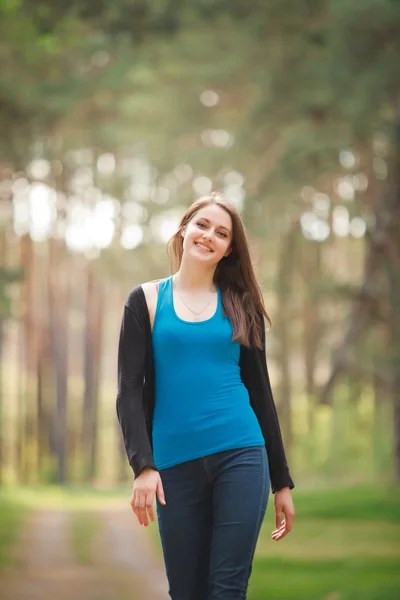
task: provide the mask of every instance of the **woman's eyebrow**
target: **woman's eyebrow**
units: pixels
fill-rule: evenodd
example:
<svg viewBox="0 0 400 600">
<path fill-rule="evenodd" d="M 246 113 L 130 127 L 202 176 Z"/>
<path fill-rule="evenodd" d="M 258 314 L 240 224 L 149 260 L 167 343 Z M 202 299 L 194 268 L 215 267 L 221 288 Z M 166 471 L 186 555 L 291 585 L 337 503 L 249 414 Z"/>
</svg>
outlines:
<svg viewBox="0 0 400 600">
<path fill-rule="evenodd" d="M 222 225 L 218 225 L 217 228 L 224 229 L 229 232 L 230 232 L 230 229 Z M 210 223 L 210 220 L 204 217 L 199 217 L 199 219 L 206 221 L 208 223 Z"/>
</svg>

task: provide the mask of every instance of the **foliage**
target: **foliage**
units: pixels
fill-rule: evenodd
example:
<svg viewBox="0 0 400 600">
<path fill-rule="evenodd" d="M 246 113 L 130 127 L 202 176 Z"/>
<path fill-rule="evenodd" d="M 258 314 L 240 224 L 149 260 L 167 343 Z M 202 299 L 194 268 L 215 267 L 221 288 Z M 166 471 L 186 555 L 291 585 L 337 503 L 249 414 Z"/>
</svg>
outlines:
<svg viewBox="0 0 400 600">
<path fill-rule="evenodd" d="M 270 596 L 276 598 L 316 599 L 337 598 L 344 599 L 357 598 L 361 600 L 395 600 L 400 589 L 400 580 L 396 566 L 400 553 L 399 539 L 400 527 L 399 491 L 390 487 L 333 487 L 311 490 L 301 489 L 293 491 L 296 510 L 295 525 L 289 537 L 277 544 L 270 540 L 274 520 L 272 498 L 269 504 L 256 553 L 248 599 L 257 600 Z"/>
<path fill-rule="evenodd" d="M 291 321 L 289 348 L 296 366 L 296 379 L 301 380 L 305 353 L 303 332 L 309 330 L 302 305 L 312 301 L 316 314 L 314 363 L 326 364 L 331 347 L 336 345 L 348 313 L 348 303 L 360 290 L 362 255 L 373 234 L 375 210 L 383 194 L 393 194 L 390 184 L 395 174 L 393 141 L 400 80 L 400 4 L 392 0 L 368 0 L 360 4 L 345 0 L 267 1 L 263 2 L 158 0 L 149 4 L 140 0 L 51 2 L 46 0 L 3 0 L 0 4 L 0 155 L 13 171 L 12 178 L 25 176 L 32 181 L 30 167 L 32 159 L 47 159 L 51 169 L 44 182 L 61 193 L 54 230 L 65 227 L 76 194 L 90 207 L 101 194 L 132 204 L 135 214 L 130 221 L 143 230 L 143 243 L 131 253 L 119 247 L 119 234 L 128 218 L 117 216 L 114 244 L 102 251 L 96 267 L 105 286 L 118 286 L 123 292 L 139 281 L 167 274 L 164 250 L 154 232 L 156 225 L 184 207 L 199 193 L 194 191 L 197 176 L 209 177 L 212 186 L 224 189 L 229 197 L 229 174 L 244 179 L 238 193 L 245 196 L 243 212 L 250 238 L 257 248 L 260 277 L 268 291 L 270 310 L 279 314 L 275 273 L 280 274 L 287 299 L 287 314 L 280 315 L 278 328 L 271 331 L 270 355 L 279 363 L 279 343 L 283 323 Z M 342 239 L 332 233 L 322 242 L 302 238 L 295 251 L 290 271 L 279 264 L 280 248 L 296 226 L 301 236 L 300 220 L 304 213 L 315 211 L 315 193 L 328 194 L 329 207 L 326 222 L 332 225 L 334 208 L 344 205 L 351 218 L 361 215 L 369 229 L 364 240 Z M 367 332 L 365 345 L 355 348 L 355 363 L 371 375 L 370 364 L 377 354 L 384 370 L 391 359 L 385 343 L 386 286 L 379 288 L 381 330 Z M 340 463 L 334 461 L 341 451 L 332 444 L 329 475 L 349 463 L 358 447 L 365 460 L 374 414 L 351 447 L 345 440 Z M 318 436 L 305 427 L 298 463 L 304 462 L 306 453 L 322 447 Z M 363 175 L 368 185 L 354 190 L 354 200 L 343 199 L 337 185 L 341 178 L 357 182 Z M 114 155 L 116 168 L 110 175 L 99 172 L 96 160 L 104 152 Z M 215 106 L 205 106 L 199 99 L 205 90 L 213 90 L 219 98 Z M 339 152 L 349 150 L 355 158 L 352 168 L 338 163 Z M 313 272 L 306 266 L 320 244 L 321 266 Z M 328 468 L 322 456 L 309 461 L 318 475 Z M 142 165 L 148 166 L 149 180 L 144 195 L 140 191 Z M 42 273 L 47 272 L 46 253 L 39 243 L 37 252 Z M 228 134 L 230 143 L 215 144 L 209 132 Z M 80 187 L 76 182 L 82 174 L 91 182 Z M 333 436 L 329 418 L 321 430 Z M 309 398 L 306 406 L 312 408 L 315 398 Z M 105 344 L 115 343 L 111 334 Z M 369 390 L 370 378 L 362 391 Z"/>
<path fill-rule="evenodd" d="M 13 553 L 23 522 L 26 520 L 27 514 L 26 508 L 21 503 L 17 502 L 2 494 L 0 494 L 0 569 L 11 564 L 15 557 Z"/>
<path fill-rule="evenodd" d="M 0 267 L 0 318 L 9 317 L 12 313 L 12 302 L 10 296 L 10 285 L 22 280 L 23 276 L 20 269 L 7 269 L 3 267 Z"/>
</svg>

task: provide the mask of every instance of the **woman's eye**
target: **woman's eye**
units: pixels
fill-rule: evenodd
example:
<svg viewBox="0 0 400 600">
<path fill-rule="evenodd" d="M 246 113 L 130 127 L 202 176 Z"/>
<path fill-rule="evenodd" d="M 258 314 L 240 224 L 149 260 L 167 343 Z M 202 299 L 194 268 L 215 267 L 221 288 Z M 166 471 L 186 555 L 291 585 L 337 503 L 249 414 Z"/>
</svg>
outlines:
<svg viewBox="0 0 400 600">
<path fill-rule="evenodd" d="M 200 222 L 199 222 L 196 224 L 200 227 L 205 227 L 205 224 Z"/>
</svg>

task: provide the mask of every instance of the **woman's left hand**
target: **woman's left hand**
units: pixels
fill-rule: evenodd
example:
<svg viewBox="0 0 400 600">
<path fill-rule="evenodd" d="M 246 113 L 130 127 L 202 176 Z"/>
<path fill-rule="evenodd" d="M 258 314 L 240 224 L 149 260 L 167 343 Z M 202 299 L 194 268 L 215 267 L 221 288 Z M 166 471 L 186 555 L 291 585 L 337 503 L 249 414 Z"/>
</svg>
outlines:
<svg viewBox="0 0 400 600">
<path fill-rule="evenodd" d="M 276 522 L 276 529 L 272 534 L 272 538 L 274 541 L 278 541 L 282 539 L 291 531 L 295 513 L 291 492 L 289 487 L 285 487 L 275 493 L 274 498 Z M 282 521 L 282 515 L 284 516 Z"/>
</svg>

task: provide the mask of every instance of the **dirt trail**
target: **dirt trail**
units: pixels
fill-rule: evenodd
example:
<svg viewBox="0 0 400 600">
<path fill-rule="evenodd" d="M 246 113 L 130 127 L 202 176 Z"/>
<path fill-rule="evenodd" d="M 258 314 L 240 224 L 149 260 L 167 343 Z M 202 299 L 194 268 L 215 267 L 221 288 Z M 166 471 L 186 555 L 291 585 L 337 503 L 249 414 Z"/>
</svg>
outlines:
<svg viewBox="0 0 400 600">
<path fill-rule="evenodd" d="M 147 534 L 134 521 L 133 515 L 123 507 L 112 507 L 101 512 L 102 526 L 96 541 L 93 558 L 90 565 L 79 565 L 72 555 L 69 540 L 68 520 L 69 515 L 66 511 L 48 510 L 34 515 L 23 533 L 17 553 L 17 565 L 0 579 L 0 596 L 2 600 L 104 600 L 168 600 L 167 586 L 162 563 L 152 550 Z"/>
<path fill-rule="evenodd" d="M 126 577 L 134 577 L 136 585 L 137 600 L 169 600 L 167 581 L 163 565 L 151 545 L 150 535 L 148 531 L 140 527 L 130 507 L 124 505 L 117 509 L 114 507 L 102 513 L 104 527 L 102 536 L 104 540 L 97 546 L 101 554 L 96 558 L 99 564 L 106 562 L 113 569 L 117 568 L 122 576 L 123 570 Z M 108 554 L 104 551 L 104 547 L 109 549 Z M 153 523 L 151 527 L 157 527 Z"/>
</svg>

